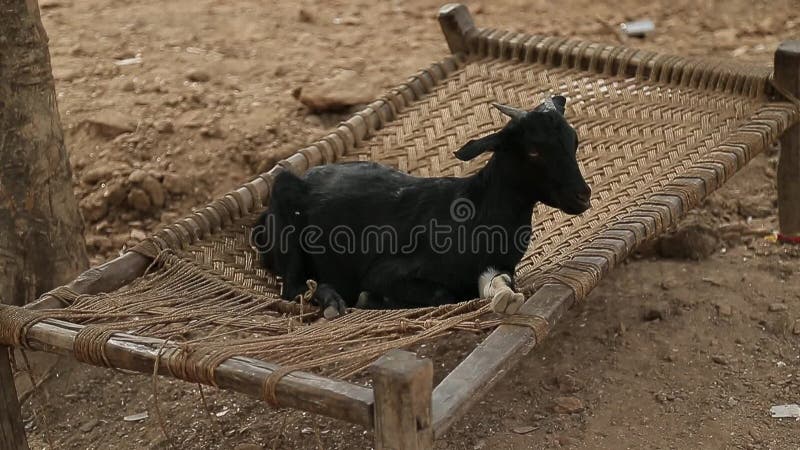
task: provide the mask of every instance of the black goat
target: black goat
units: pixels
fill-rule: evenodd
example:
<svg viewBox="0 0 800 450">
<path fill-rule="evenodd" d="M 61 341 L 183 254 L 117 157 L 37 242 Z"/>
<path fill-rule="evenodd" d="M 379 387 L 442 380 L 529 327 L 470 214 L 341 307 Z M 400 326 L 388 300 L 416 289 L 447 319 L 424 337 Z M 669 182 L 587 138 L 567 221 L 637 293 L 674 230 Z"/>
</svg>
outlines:
<svg viewBox="0 0 800 450">
<path fill-rule="evenodd" d="M 251 237 L 265 267 L 283 278 L 283 297 L 290 300 L 305 291 L 307 278 L 319 282 L 314 299 L 324 309 L 325 318 L 337 317 L 348 305 L 369 308 L 395 308 L 447 304 L 481 296 L 492 297 L 494 311 L 512 313 L 522 304 L 523 296 L 513 291 L 512 273 L 528 246 L 532 211 L 538 201 L 571 214 L 580 214 L 590 207 L 590 191 L 576 162 L 577 134 L 563 117 L 566 98 L 556 95 L 529 112 L 502 105 L 494 105 L 512 119 L 500 131 L 469 142 L 454 154 L 458 159 L 467 161 L 491 149 L 493 155 L 484 168 L 469 177 L 418 178 L 373 162 L 332 164 L 313 168 L 301 177 L 285 171 L 276 176 L 270 208 L 260 217 Z"/>
</svg>

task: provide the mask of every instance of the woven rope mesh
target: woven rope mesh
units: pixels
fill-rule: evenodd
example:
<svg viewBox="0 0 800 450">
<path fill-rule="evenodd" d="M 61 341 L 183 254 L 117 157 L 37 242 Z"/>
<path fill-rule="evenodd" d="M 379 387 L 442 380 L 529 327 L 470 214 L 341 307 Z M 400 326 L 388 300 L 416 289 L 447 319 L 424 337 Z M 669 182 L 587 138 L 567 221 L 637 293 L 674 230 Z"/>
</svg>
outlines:
<svg viewBox="0 0 800 450">
<path fill-rule="evenodd" d="M 678 218 L 659 210 L 654 199 L 665 193 L 680 198 L 685 208 L 691 207 L 754 156 L 794 120 L 794 113 L 787 103 L 768 103 L 763 92 L 767 81 L 763 73 L 724 78 L 699 62 L 691 63 L 696 76 L 685 76 L 673 66 L 688 66 L 683 60 L 660 59 L 649 54 L 642 58 L 649 65 L 636 76 L 616 75 L 605 69 L 626 56 L 624 51 L 604 50 L 605 63 L 594 55 L 587 70 L 576 69 L 579 59 L 564 58 L 555 66 L 553 53 L 542 49 L 542 39 L 507 51 L 486 31 L 477 54 L 518 55 L 534 62 L 476 56 L 459 63 L 447 77 L 418 100 L 400 108 L 396 118 L 347 153 L 343 160 L 375 160 L 420 176 L 464 176 L 480 168 L 486 158 L 462 164 L 451 154 L 468 140 L 501 128 L 506 119 L 490 105 L 494 101 L 531 109 L 548 93 L 567 96 L 567 118 L 579 132 L 581 169 L 593 190 L 592 208 L 581 216 L 570 216 L 540 205 L 535 211 L 532 245 L 517 269 L 518 286 L 529 295 L 545 282 L 567 283 L 580 299 L 600 280 L 601 268 L 585 261 L 585 256 L 625 257 L 624 251 L 603 241 L 616 230 L 643 229 L 635 238 L 637 243 L 658 232 Z M 64 299 L 72 306 L 47 314 L 78 323 L 98 325 L 138 335 L 162 338 L 210 355 L 209 365 L 233 355 L 246 355 L 293 367 L 344 377 L 354 375 L 387 350 L 429 340 L 455 330 L 484 330 L 497 326 L 499 319 L 488 313 L 487 301 L 478 299 L 457 305 L 397 311 L 355 311 L 330 322 L 321 322 L 316 307 L 278 300 L 279 286 L 275 278 L 261 269 L 248 241 L 249 227 L 259 210 L 226 224 L 190 245 L 181 245 L 180 227 L 172 227 L 173 244 L 160 238 L 152 241 L 160 251 L 148 274 L 115 293 Z M 591 48 L 554 40 L 552 46 L 568 46 L 566 55 Z M 707 192 L 696 193 L 697 179 Z M 530 47 L 542 50 L 531 58 Z M 211 214 L 204 220 L 215 223 Z"/>
</svg>

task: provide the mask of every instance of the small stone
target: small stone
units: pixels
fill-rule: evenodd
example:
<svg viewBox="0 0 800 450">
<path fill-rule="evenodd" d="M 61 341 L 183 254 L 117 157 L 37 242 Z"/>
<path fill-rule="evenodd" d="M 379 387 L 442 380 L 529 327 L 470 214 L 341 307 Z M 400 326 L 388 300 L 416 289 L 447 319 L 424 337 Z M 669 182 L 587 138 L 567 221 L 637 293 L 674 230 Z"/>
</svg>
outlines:
<svg viewBox="0 0 800 450">
<path fill-rule="evenodd" d="M 517 434 L 527 434 L 537 429 L 537 427 L 531 426 L 520 426 L 512 429 L 512 433 L 513 432 Z"/>
<path fill-rule="evenodd" d="M 570 414 L 579 412 L 584 409 L 584 405 L 582 401 L 576 397 L 568 396 L 566 397 L 556 397 L 554 400 L 554 404 L 553 409 L 556 413 L 563 414 Z"/>
<path fill-rule="evenodd" d="M 285 65 L 279 65 L 274 71 L 273 73 L 275 77 L 282 77 L 289 73 L 289 68 Z"/>
<path fill-rule="evenodd" d="M 165 194 L 164 189 L 160 182 L 154 177 L 148 174 L 142 181 L 141 184 L 142 189 L 149 195 L 152 205 L 157 208 L 161 208 L 165 202 Z"/>
<path fill-rule="evenodd" d="M 87 421 L 80 425 L 79 430 L 84 433 L 88 433 L 92 431 L 99 423 L 99 420 L 94 418 Z"/>
<path fill-rule="evenodd" d="M 762 441 L 762 437 L 759 431 L 755 428 L 750 428 L 748 432 L 749 435 L 753 441 L 757 443 Z"/>
<path fill-rule="evenodd" d="M 125 200 L 127 196 L 127 190 L 123 183 L 123 182 L 115 180 L 109 183 L 106 188 L 103 192 L 103 196 L 107 201 L 110 206 L 118 206 L 122 204 Z"/>
<path fill-rule="evenodd" d="M 556 437 L 556 442 L 557 442 L 559 446 L 565 447 L 572 446 L 574 443 L 574 439 L 564 435 L 560 435 Z"/>
<path fill-rule="evenodd" d="M 761 218 L 769 217 L 775 213 L 775 210 L 772 206 L 771 202 L 766 198 L 759 196 L 753 196 L 755 197 L 750 197 L 740 200 L 739 205 L 739 214 L 744 217 Z"/>
<path fill-rule="evenodd" d="M 67 68 L 62 68 L 58 69 L 54 68 L 53 71 L 53 76 L 55 80 L 69 82 L 73 81 L 82 76 L 81 71 L 79 70 Z"/>
<path fill-rule="evenodd" d="M 265 448 L 260 445 L 252 443 L 240 443 L 240 444 L 235 445 L 234 450 L 262 450 Z"/>
<path fill-rule="evenodd" d="M 786 311 L 788 308 L 786 304 L 784 303 L 773 303 L 769 305 L 768 310 L 771 312 L 777 312 Z"/>
<path fill-rule="evenodd" d="M 375 87 L 353 70 L 342 70 L 333 77 L 320 80 L 303 87 L 297 93 L 297 97 L 301 103 L 308 107 L 312 112 L 317 112 L 341 110 L 354 105 L 370 103 L 376 96 L 376 91 Z"/>
<path fill-rule="evenodd" d="M 660 255 L 667 258 L 687 259 L 698 260 L 706 259 L 716 251 L 720 246 L 720 240 L 713 228 L 699 220 L 688 220 L 679 226 L 678 230 L 662 237 L 658 242 L 658 250 Z"/>
<path fill-rule="evenodd" d="M 107 201 L 103 196 L 102 192 L 94 192 L 80 201 L 80 207 L 85 219 L 90 222 L 97 222 L 106 216 L 108 212 L 108 205 Z"/>
<path fill-rule="evenodd" d="M 186 77 L 189 81 L 196 82 L 206 82 L 210 80 L 210 76 L 208 72 L 204 71 L 205 70 L 195 68 L 190 70 L 186 73 Z"/>
<path fill-rule="evenodd" d="M 148 175 L 146 171 L 139 169 L 135 169 L 137 170 L 132 171 L 129 176 L 128 179 L 129 182 L 138 184 L 142 182 Z"/>
<path fill-rule="evenodd" d="M 719 303 L 715 305 L 717 309 L 718 314 L 721 316 L 730 317 L 733 313 L 733 311 L 731 306 L 727 304 L 721 303 Z"/>
<path fill-rule="evenodd" d="M 201 136 L 208 138 L 222 138 L 223 134 L 219 127 L 214 124 L 210 124 L 200 128 L 200 132 Z"/>
<path fill-rule="evenodd" d="M 715 363 L 721 365 L 728 365 L 729 361 L 725 356 L 721 355 L 712 355 L 711 360 Z"/>
<path fill-rule="evenodd" d="M 86 243 L 87 247 L 93 248 L 97 251 L 102 252 L 108 251 L 114 248 L 113 241 L 109 237 L 103 236 L 89 235 L 86 239 Z"/>
<path fill-rule="evenodd" d="M 135 240 L 140 241 L 144 240 L 147 237 L 145 232 L 141 230 L 137 229 L 132 229 L 130 233 L 130 237 Z"/>
<path fill-rule="evenodd" d="M 128 194 L 127 199 L 129 205 L 133 208 L 139 211 L 144 212 L 150 210 L 151 206 L 151 201 L 149 195 L 145 191 L 140 188 L 132 188 Z"/>
<path fill-rule="evenodd" d="M 792 332 L 796 335 L 800 335 L 800 319 L 796 319 L 793 325 Z"/>
<path fill-rule="evenodd" d="M 160 133 L 173 133 L 175 128 L 172 120 L 168 119 L 161 119 L 154 122 L 154 128 Z"/>
<path fill-rule="evenodd" d="M 100 165 L 89 169 L 84 172 L 81 178 L 82 182 L 88 185 L 93 185 L 101 181 L 105 181 L 111 179 L 113 176 L 115 171 L 123 168 L 123 165 L 112 163 L 104 163 Z"/>
<path fill-rule="evenodd" d="M 124 92 L 133 92 L 135 89 L 135 85 L 133 81 L 133 80 L 128 79 L 123 81 L 122 81 L 120 85 L 119 84 L 119 89 Z"/>
<path fill-rule="evenodd" d="M 655 398 L 657 402 L 663 404 L 667 402 L 668 400 L 666 394 L 660 392 L 655 394 Z"/>
<path fill-rule="evenodd" d="M 574 393 L 580 391 L 583 387 L 581 382 L 573 376 L 568 374 L 564 374 L 558 376 L 556 381 L 560 392 L 565 393 Z"/>
<path fill-rule="evenodd" d="M 655 304 L 647 306 L 644 310 L 642 316 L 645 321 L 662 320 L 666 320 L 670 316 L 671 310 L 671 305 L 667 301 L 662 301 Z"/>
<path fill-rule="evenodd" d="M 99 116 L 84 120 L 81 125 L 98 136 L 106 138 L 112 139 L 124 133 L 129 133 L 135 131 L 135 122 L 124 114 L 114 111 L 108 111 Z"/>
<path fill-rule="evenodd" d="M 733 397 L 729 397 L 727 401 L 728 406 L 731 407 L 737 406 L 739 402 Z"/>
<path fill-rule="evenodd" d="M 174 194 L 190 194 L 193 190 L 193 186 L 189 177 L 172 173 L 168 173 L 164 175 L 163 184 L 167 191 Z"/>
<path fill-rule="evenodd" d="M 301 8 L 298 13 L 298 19 L 300 22 L 307 23 L 312 23 L 314 22 L 314 18 L 312 14 L 307 10 Z"/>
</svg>

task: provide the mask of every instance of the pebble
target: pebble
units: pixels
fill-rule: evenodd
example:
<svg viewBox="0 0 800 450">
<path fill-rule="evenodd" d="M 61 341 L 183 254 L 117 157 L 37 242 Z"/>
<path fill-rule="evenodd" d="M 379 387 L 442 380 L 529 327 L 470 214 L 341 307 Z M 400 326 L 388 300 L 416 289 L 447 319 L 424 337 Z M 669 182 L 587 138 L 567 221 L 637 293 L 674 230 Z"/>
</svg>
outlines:
<svg viewBox="0 0 800 450">
<path fill-rule="evenodd" d="M 120 90 L 124 92 L 133 92 L 135 89 L 135 85 L 133 81 L 129 79 L 124 81 L 120 84 Z"/>
<path fill-rule="evenodd" d="M 302 87 L 297 93 L 297 97 L 301 103 L 308 107 L 311 111 L 316 112 L 339 110 L 355 105 L 369 103 L 375 98 L 377 93 L 375 87 L 353 70 L 342 70 L 331 78 L 323 79 Z"/>
<path fill-rule="evenodd" d="M 567 393 L 574 393 L 580 391 L 583 387 L 581 382 L 573 376 L 569 374 L 564 374 L 558 376 L 556 381 L 560 392 Z"/>
<path fill-rule="evenodd" d="M 135 169 L 137 170 L 132 171 L 129 176 L 128 179 L 129 182 L 138 184 L 142 182 L 148 175 L 146 171 L 139 169 Z"/>
<path fill-rule="evenodd" d="M 658 251 L 661 256 L 668 258 L 699 260 L 706 259 L 716 251 L 720 246 L 720 241 L 714 229 L 708 225 L 697 220 L 695 221 L 688 220 L 685 224 L 681 225 L 676 232 L 665 235 L 658 242 Z"/>
<path fill-rule="evenodd" d="M 147 193 L 150 198 L 153 207 L 160 208 L 165 204 L 165 194 L 164 189 L 160 182 L 153 176 L 148 174 L 141 182 L 141 188 Z"/>
<path fill-rule="evenodd" d="M 163 185 L 167 191 L 174 194 L 188 194 L 192 192 L 193 188 L 192 183 L 189 177 L 178 174 L 170 173 L 164 174 Z"/>
<path fill-rule="evenodd" d="M 128 194 L 127 199 L 129 205 L 133 208 L 139 211 L 144 212 L 149 211 L 151 207 L 151 201 L 149 195 L 145 191 L 140 188 L 132 188 Z"/>
<path fill-rule="evenodd" d="M 792 332 L 796 335 L 800 335 L 800 319 L 796 319 L 793 325 Z"/>
<path fill-rule="evenodd" d="M 186 77 L 189 81 L 196 82 L 206 82 L 210 80 L 210 74 L 204 70 L 195 68 L 190 70 L 186 73 Z"/>
<path fill-rule="evenodd" d="M 80 424 L 79 430 L 84 433 L 88 433 L 92 431 L 99 423 L 99 420 L 94 418 L 84 422 L 81 426 Z"/>
<path fill-rule="evenodd" d="M 567 414 L 576 413 L 582 411 L 585 407 L 583 402 L 579 398 L 571 396 L 564 397 L 556 397 L 554 400 L 554 404 L 553 409 L 556 413 L 563 414 Z"/>
<path fill-rule="evenodd" d="M 112 139 L 124 133 L 129 133 L 135 131 L 135 123 L 129 117 L 122 113 L 114 111 L 105 111 L 102 115 L 84 120 L 82 123 L 91 131 L 98 136 Z"/>
<path fill-rule="evenodd" d="M 727 304 L 717 303 L 719 304 L 716 304 L 717 311 L 720 316 L 725 316 L 727 317 L 732 315 L 733 311 L 731 306 Z"/>
<path fill-rule="evenodd" d="M 531 426 L 520 426 L 512 429 L 512 433 L 513 432 L 517 434 L 527 434 L 537 429 L 537 427 Z"/>
<path fill-rule="evenodd" d="M 642 316 L 645 321 L 661 320 L 663 321 L 669 317 L 671 308 L 669 302 L 662 301 L 652 305 L 648 305 L 644 311 Z"/>
<path fill-rule="evenodd" d="M 714 363 L 722 365 L 728 365 L 729 361 L 725 356 L 721 355 L 712 355 L 711 359 Z"/>
<path fill-rule="evenodd" d="M 173 121 L 169 119 L 161 119 L 154 122 L 154 128 L 160 133 L 173 133 L 175 129 Z"/>
<path fill-rule="evenodd" d="M 769 305 L 768 310 L 771 312 L 777 312 L 786 311 L 788 308 L 786 304 L 784 303 L 773 303 Z"/>
<path fill-rule="evenodd" d="M 301 8 L 298 13 L 298 18 L 300 22 L 307 23 L 312 23 L 314 22 L 314 18 L 312 14 L 307 10 Z"/>
<path fill-rule="evenodd" d="M 90 222 L 97 222 L 106 216 L 108 212 L 108 203 L 104 198 L 102 192 L 94 192 L 81 200 L 79 203 L 80 207 L 85 219 Z"/>
<path fill-rule="evenodd" d="M 130 232 L 130 237 L 135 240 L 141 241 L 145 239 L 146 239 L 147 236 L 145 232 L 141 230 L 137 229 L 132 229 Z"/>
<path fill-rule="evenodd" d="M 114 246 L 112 239 L 108 237 L 104 236 L 90 236 L 92 235 L 86 237 L 86 245 L 99 251 L 104 252 L 112 249 Z"/>
<path fill-rule="evenodd" d="M 755 428 L 751 428 L 748 432 L 749 435 L 753 441 L 757 443 L 762 441 L 762 437 L 758 430 Z"/>
</svg>

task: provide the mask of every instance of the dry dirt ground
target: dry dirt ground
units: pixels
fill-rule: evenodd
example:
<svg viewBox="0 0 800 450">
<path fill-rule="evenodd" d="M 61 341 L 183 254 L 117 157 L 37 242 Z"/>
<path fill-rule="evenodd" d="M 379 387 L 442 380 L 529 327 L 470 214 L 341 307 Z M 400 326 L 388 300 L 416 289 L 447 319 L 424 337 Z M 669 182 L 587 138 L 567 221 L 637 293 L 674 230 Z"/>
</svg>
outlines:
<svg viewBox="0 0 800 450">
<path fill-rule="evenodd" d="M 59 103 L 94 264 L 112 256 L 158 226 L 230 189 L 320 134 L 343 117 L 346 112 L 313 114 L 295 98 L 324 79 L 349 76 L 362 92 L 374 96 L 447 52 L 434 17 L 440 3 L 420 0 L 365 1 L 143 0 L 41 0 L 43 19 L 49 35 Z M 800 422 L 769 418 L 770 405 L 800 402 L 800 250 L 765 241 L 764 234 L 776 227 L 775 152 L 760 157 L 688 219 L 686 231 L 715 251 L 703 261 L 663 258 L 686 244 L 686 233 L 657 244 L 617 270 L 583 303 L 572 310 L 549 338 L 438 443 L 439 448 L 467 449 L 538 448 L 800 448 Z M 32 448 L 101 449 L 178 448 L 192 449 L 319 448 L 369 448 L 371 435 L 358 427 L 294 412 L 272 411 L 250 398 L 206 389 L 202 398 L 196 386 L 159 380 L 156 402 L 151 378 L 63 363 L 24 406 Z M 654 19 L 657 31 L 645 39 L 627 40 L 624 44 L 686 55 L 713 55 L 768 64 L 779 41 L 800 34 L 800 10 L 796 0 L 710 0 L 599 1 L 489 0 L 470 5 L 479 24 L 616 43 L 615 26 L 626 19 Z M 451 367 L 479 337 L 457 335 L 427 348 L 439 369 Z M 150 417 L 126 422 L 123 417 L 147 411 Z M 577 412 L 562 414 L 556 406 L 565 402 Z"/>
</svg>

